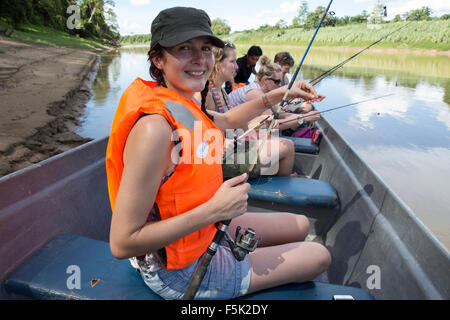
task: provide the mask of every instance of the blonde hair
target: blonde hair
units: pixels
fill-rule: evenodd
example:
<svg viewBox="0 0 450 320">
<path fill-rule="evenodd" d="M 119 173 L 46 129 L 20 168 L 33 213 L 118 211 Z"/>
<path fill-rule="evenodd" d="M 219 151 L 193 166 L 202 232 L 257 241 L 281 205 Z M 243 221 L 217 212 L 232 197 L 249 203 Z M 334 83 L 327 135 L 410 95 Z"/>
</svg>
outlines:
<svg viewBox="0 0 450 320">
<path fill-rule="evenodd" d="M 259 61 L 260 63 L 260 68 L 256 76 L 260 82 L 263 78 L 265 76 L 269 78 L 273 77 L 273 75 L 277 72 L 282 72 L 281 66 L 275 63 L 271 62 L 271 60 L 266 56 L 262 56 Z"/>
<path fill-rule="evenodd" d="M 228 55 L 227 54 L 227 50 L 234 50 L 236 49 L 234 45 L 228 45 L 223 48 L 215 47 L 211 48 L 214 56 L 215 62 L 212 73 L 211 74 L 209 79 L 213 81 L 214 82 L 219 71 L 219 63 L 226 59 Z"/>
</svg>

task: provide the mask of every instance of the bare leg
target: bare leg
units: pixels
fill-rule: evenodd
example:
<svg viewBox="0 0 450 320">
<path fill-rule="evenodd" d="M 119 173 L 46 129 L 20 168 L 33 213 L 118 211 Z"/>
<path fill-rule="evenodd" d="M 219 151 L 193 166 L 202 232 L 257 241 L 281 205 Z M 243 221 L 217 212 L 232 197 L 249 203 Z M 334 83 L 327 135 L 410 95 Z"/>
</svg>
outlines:
<svg viewBox="0 0 450 320">
<path fill-rule="evenodd" d="M 249 255 L 251 266 L 251 280 L 248 293 L 254 292 L 283 284 L 295 282 L 299 283 L 312 280 L 327 269 L 331 262 L 331 257 L 327 249 L 320 244 L 311 242 L 302 242 L 307 235 L 309 226 L 308 220 L 305 216 L 286 213 L 261 213 L 247 212 L 247 213 L 232 220 L 230 224 L 230 234 L 234 236 L 235 230 L 238 225 L 244 229 L 250 227 L 256 231 L 257 236 L 262 238 L 261 244 L 254 252 Z"/>
<path fill-rule="evenodd" d="M 259 247 L 271 246 L 293 242 L 303 241 L 309 233 L 309 221 L 305 216 L 283 212 L 248 212 L 243 215 L 233 219 L 230 224 L 228 229 L 231 236 L 234 238 L 236 227 L 239 226 L 244 230 L 249 227 L 253 229 L 261 240 Z"/>
<path fill-rule="evenodd" d="M 289 176 L 293 171 L 294 162 L 295 156 L 295 149 L 293 141 L 286 139 L 281 138 L 279 139 L 280 143 L 280 159 L 279 170 L 277 174 L 279 176 Z"/>
<path fill-rule="evenodd" d="M 294 144 L 291 140 L 282 138 L 277 139 L 269 139 L 262 148 L 262 149 L 259 155 L 262 169 L 261 174 L 266 175 L 289 176 L 292 172 L 294 163 L 295 155 L 295 149 Z M 260 139 L 260 143 L 262 142 Z"/>
<path fill-rule="evenodd" d="M 251 279 L 248 293 L 254 292 L 284 284 L 295 282 L 300 283 L 312 280 L 323 272 L 327 270 L 331 262 L 331 257 L 327 249 L 320 244 L 312 242 L 295 242 L 289 244 L 260 248 L 257 249 L 249 255 L 251 267 Z"/>
</svg>

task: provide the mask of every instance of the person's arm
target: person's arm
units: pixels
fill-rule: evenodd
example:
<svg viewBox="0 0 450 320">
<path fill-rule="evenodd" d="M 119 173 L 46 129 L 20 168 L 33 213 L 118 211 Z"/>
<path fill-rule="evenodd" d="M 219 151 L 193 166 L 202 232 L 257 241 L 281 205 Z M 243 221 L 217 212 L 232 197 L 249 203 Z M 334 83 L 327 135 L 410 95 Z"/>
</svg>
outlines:
<svg viewBox="0 0 450 320">
<path fill-rule="evenodd" d="M 154 204 L 160 185 L 162 177 L 166 174 L 171 162 L 170 156 L 173 145 L 171 138 L 171 129 L 166 120 L 160 114 L 142 117 L 135 125 L 128 136 L 124 152 L 124 168 L 113 212 L 110 231 L 110 245 L 111 251 L 116 258 L 123 259 L 155 251 L 181 238 L 206 226 L 223 220 L 227 220 L 242 214 L 246 211 L 249 185 L 245 183 L 235 186 L 235 185 L 245 181 L 246 176 L 239 176 L 224 183 L 210 200 L 189 211 L 175 217 L 151 223 L 146 222 L 148 215 Z"/>
<path fill-rule="evenodd" d="M 281 101 L 287 89 L 287 85 L 266 93 L 268 104 L 264 103 L 262 97 L 248 101 L 236 107 L 216 118 L 216 115 L 213 122 L 222 130 L 240 128 L 244 128 L 250 120 L 261 114 L 268 109 Z M 299 81 L 294 84 L 289 92 L 287 99 L 290 99 L 296 97 L 300 97 L 310 102 L 318 99 L 319 97 L 314 88 L 309 84 L 304 81 Z"/>
</svg>

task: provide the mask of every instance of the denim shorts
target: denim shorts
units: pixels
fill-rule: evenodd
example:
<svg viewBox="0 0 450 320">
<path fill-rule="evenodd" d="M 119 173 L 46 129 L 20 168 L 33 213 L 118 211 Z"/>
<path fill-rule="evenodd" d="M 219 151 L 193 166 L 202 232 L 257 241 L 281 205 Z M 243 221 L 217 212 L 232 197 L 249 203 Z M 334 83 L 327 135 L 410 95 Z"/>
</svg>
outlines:
<svg viewBox="0 0 450 320">
<path fill-rule="evenodd" d="M 194 299 L 204 300 L 205 299 L 232 299 L 246 294 L 248 290 L 250 283 L 251 272 L 248 254 L 243 261 L 237 261 L 228 246 L 220 245 L 212 259 L 202 282 Z M 147 268 L 135 259 L 130 259 L 132 266 L 138 270 L 143 280 L 150 289 L 163 298 L 167 300 L 178 300 L 182 298 L 187 288 L 191 278 L 202 258 L 202 256 L 190 265 L 182 269 L 172 270 L 168 270 L 161 267 L 154 271 L 155 268 Z"/>
</svg>

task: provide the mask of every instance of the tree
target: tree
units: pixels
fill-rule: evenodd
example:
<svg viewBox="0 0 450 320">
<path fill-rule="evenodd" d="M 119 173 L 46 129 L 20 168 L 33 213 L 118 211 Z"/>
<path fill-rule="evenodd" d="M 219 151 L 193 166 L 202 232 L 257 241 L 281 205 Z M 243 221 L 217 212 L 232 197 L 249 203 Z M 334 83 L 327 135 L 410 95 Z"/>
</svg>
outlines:
<svg viewBox="0 0 450 320">
<path fill-rule="evenodd" d="M 430 20 L 432 11 L 430 8 L 425 6 L 419 9 L 417 9 L 409 11 L 404 14 L 405 20 L 412 20 L 416 21 L 423 20 Z"/>
<path fill-rule="evenodd" d="M 223 35 L 227 35 L 230 33 L 231 29 L 226 20 L 219 18 L 218 18 L 211 21 L 211 28 L 214 34 L 215 34 L 218 36 Z"/>
<path fill-rule="evenodd" d="M 397 14 L 392 21 L 393 22 L 398 22 L 402 21 L 402 19 L 400 15 L 398 14 Z"/>
<path fill-rule="evenodd" d="M 275 27 L 277 29 L 283 29 L 287 28 L 287 22 L 285 20 L 281 19 L 275 24 L 274 28 Z"/>
<path fill-rule="evenodd" d="M 316 28 L 320 22 L 324 13 L 325 13 L 326 8 L 322 6 L 318 6 L 315 11 L 311 12 L 307 14 L 304 26 L 307 29 Z M 323 22 L 324 26 L 334 25 L 336 23 L 335 21 L 328 13 Z"/>
<path fill-rule="evenodd" d="M 292 25 L 296 27 L 298 27 L 304 24 L 305 23 L 308 12 L 308 5 L 306 1 L 302 1 L 302 2 L 297 11 L 297 16 L 293 18 Z"/>
<path fill-rule="evenodd" d="M 367 22 L 368 18 L 368 14 L 366 10 L 363 10 L 361 14 L 354 16 L 350 18 L 350 23 L 362 23 Z"/>
<path fill-rule="evenodd" d="M 368 23 L 375 24 L 379 24 L 383 22 L 383 20 L 382 18 L 384 14 L 384 5 L 379 1 L 381 0 L 377 0 L 377 2 L 374 7 L 373 11 L 371 13 L 368 18 Z"/>
</svg>

